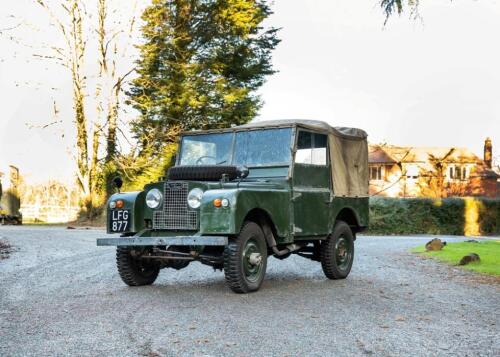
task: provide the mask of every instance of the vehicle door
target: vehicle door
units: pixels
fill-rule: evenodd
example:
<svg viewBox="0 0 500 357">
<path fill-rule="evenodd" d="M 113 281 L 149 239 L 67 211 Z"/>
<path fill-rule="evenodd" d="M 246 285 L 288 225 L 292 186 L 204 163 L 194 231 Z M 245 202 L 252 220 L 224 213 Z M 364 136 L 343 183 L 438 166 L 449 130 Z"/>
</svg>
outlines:
<svg viewBox="0 0 500 357">
<path fill-rule="evenodd" d="M 328 234 L 329 218 L 329 205 L 331 192 L 329 159 L 328 158 L 328 138 L 327 134 L 298 129 L 294 157 L 293 173 L 292 178 L 293 229 L 294 237 L 303 237 L 323 235 Z"/>
</svg>

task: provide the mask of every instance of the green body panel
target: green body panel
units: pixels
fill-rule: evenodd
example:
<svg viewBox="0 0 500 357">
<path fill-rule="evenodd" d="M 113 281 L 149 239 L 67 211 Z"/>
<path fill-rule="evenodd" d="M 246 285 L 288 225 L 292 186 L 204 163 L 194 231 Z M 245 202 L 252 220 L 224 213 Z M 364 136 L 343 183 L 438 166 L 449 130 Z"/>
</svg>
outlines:
<svg viewBox="0 0 500 357">
<path fill-rule="evenodd" d="M 330 183 L 330 172 L 329 167 L 325 166 L 308 165 L 294 164 L 293 187 L 293 214 L 294 218 L 293 231 L 295 237 L 324 236 L 331 232 L 330 217 L 330 200 L 331 196 Z"/>
<path fill-rule="evenodd" d="M 278 236 L 276 241 L 286 242 L 291 240 L 290 229 L 290 216 L 289 212 L 290 198 L 290 190 L 286 188 L 286 185 L 261 183 L 260 187 L 246 187 L 242 185 L 238 188 L 228 188 L 206 191 L 204 195 L 200 212 L 200 234 L 228 234 L 233 235 L 239 233 L 245 219 L 252 210 L 258 209 L 265 212 L 274 223 Z M 215 208 L 212 201 L 217 198 L 227 198 L 231 204 L 226 208 Z"/>
<path fill-rule="evenodd" d="M 239 232 L 248 214 L 252 211 L 257 209 L 265 212 L 274 224 L 277 234 L 276 239 L 278 243 L 289 243 L 296 239 L 311 239 L 324 237 L 333 231 L 334 224 L 339 214 L 342 210 L 348 209 L 355 215 L 359 226 L 365 228 L 368 224 L 368 198 L 344 198 L 334 197 L 328 188 L 314 187 L 308 187 L 303 184 L 291 186 L 287 180 L 281 180 L 265 182 L 224 183 L 189 182 L 189 188 L 199 187 L 205 190 L 200 209 L 200 222 L 199 231 L 195 234 L 208 235 L 234 235 Z M 145 192 L 154 187 L 161 189 L 163 182 L 147 186 L 144 192 L 121 193 L 113 195 L 110 200 L 122 199 L 125 203 L 124 209 L 130 209 L 132 213 L 131 232 L 140 232 L 147 237 L 164 236 L 192 235 L 194 231 L 155 231 L 147 229 L 145 220 L 153 220 L 153 211 L 145 205 Z M 226 208 L 213 206 L 213 200 L 217 198 L 227 198 L 231 204 Z M 315 177 L 321 176 L 320 172 Z M 303 173 L 307 173 L 307 167 Z"/>
</svg>

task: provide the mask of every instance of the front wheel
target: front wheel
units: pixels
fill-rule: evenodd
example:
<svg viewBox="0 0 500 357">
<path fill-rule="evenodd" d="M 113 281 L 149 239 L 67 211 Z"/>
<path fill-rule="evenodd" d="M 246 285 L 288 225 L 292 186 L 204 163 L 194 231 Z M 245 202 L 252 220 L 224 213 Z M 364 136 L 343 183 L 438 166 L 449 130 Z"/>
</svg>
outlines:
<svg viewBox="0 0 500 357">
<path fill-rule="evenodd" d="M 224 272 L 227 285 L 236 293 L 247 293 L 256 291 L 260 288 L 265 276 L 267 265 L 267 244 L 262 230 L 259 225 L 253 222 L 247 222 L 243 227 L 239 235 L 234 239 L 230 240 L 224 251 Z"/>
<path fill-rule="evenodd" d="M 354 236 L 351 229 L 348 224 L 342 221 L 338 221 L 335 226 L 333 233 L 328 238 L 322 242 L 320 249 L 321 262 L 324 273 L 329 279 L 345 279 L 349 274 L 352 267 L 354 256 Z"/>
<path fill-rule="evenodd" d="M 158 276 L 160 269 L 158 266 L 139 259 L 132 256 L 130 247 L 117 247 L 116 256 L 117 267 L 120 276 L 124 283 L 130 286 L 152 285 Z"/>
</svg>

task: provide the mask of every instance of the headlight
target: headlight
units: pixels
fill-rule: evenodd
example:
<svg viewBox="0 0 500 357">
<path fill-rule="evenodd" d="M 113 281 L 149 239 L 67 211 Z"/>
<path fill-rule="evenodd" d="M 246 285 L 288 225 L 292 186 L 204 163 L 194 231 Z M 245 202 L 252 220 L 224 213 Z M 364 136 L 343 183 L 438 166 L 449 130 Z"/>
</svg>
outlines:
<svg viewBox="0 0 500 357">
<path fill-rule="evenodd" d="M 188 204 L 192 209 L 196 209 L 200 207 L 203 194 L 203 191 L 199 188 L 194 188 L 189 192 L 187 200 L 188 200 Z"/>
<path fill-rule="evenodd" d="M 149 208 L 155 209 L 159 207 L 161 205 L 163 197 L 161 191 L 155 188 L 149 191 L 146 196 L 146 203 Z"/>
</svg>

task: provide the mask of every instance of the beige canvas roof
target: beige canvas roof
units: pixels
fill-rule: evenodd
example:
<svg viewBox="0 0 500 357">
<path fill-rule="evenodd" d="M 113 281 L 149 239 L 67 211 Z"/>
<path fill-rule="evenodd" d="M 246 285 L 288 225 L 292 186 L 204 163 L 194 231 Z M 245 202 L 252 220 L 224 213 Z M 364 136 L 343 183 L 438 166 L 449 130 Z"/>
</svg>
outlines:
<svg viewBox="0 0 500 357">
<path fill-rule="evenodd" d="M 248 129 L 258 128 L 279 127 L 285 127 L 298 126 L 314 130 L 325 131 L 337 136 L 344 137 L 353 140 L 363 140 L 368 137 L 367 133 L 362 129 L 345 127 L 333 127 L 325 122 L 317 120 L 306 120 L 302 119 L 298 120 L 289 119 L 287 120 L 280 120 L 260 121 L 252 122 L 235 128 Z"/>
</svg>

